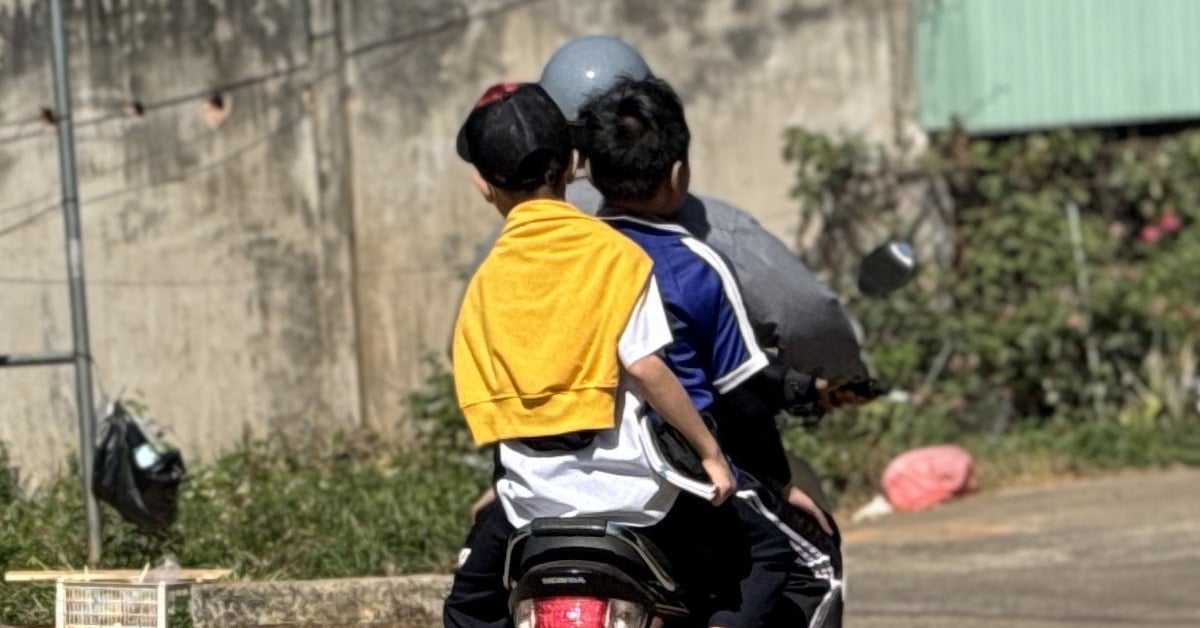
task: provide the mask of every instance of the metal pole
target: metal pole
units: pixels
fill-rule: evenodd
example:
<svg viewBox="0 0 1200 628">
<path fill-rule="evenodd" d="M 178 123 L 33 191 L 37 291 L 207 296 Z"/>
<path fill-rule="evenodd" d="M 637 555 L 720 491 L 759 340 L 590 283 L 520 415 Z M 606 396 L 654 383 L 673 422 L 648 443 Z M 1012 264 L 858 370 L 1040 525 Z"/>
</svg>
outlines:
<svg viewBox="0 0 1200 628">
<path fill-rule="evenodd" d="M 95 420 L 92 393 L 91 369 L 83 254 L 77 189 L 69 67 L 64 22 L 64 13 L 61 0 L 51 0 L 52 47 L 62 198 L 66 238 L 67 265 L 71 305 L 77 404 L 79 423 L 81 472 L 88 530 L 88 565 L 96 566 L 101 554 L 101 533 L 99 508 L 91 490 L 95 439 Z"/>
<path fill-rule="evenodd" d="M 1081 227 L 1079 209 L 1072 200 L 1066 206 L 1069 234 L 1073 251 L 1073 258 L 1076 269 L 1076 287 L 1079 301 L 1085 317 L 1084 339 L 1086 362 L 1092 385 L 1088 387 L 1097 421 L 1103 417 L 1103 412 L 1099 374 L 1100 364 L 1098 348 L 1093 334 L 1088 271 Z"/>
<path fill-rule="evenodd" d="M 0 355 L 0 368 L 11 367 L 38 366 L 48 365 L 69 364 L 74 362 L 75 356 L 73 352 L 69 353 L 65 352 L 55 352 L 57 353 L 35 354 L 6 354 Z"/>
</svg>

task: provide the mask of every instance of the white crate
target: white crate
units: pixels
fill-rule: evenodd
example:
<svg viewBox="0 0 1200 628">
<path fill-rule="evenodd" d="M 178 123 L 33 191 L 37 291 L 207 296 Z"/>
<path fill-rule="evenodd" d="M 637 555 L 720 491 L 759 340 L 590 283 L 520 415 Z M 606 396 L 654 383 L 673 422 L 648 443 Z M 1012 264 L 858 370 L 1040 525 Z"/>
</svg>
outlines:
<svg viewBox="0 0 1200 628">
<path fill-rule="evenodd" d="M 82 582 L 60 580 L 57 584 L 56 607 L 56 628 L 169 628 L 168 619 L 171 608 L 177 598 L 188 595 L 189 583 L 176 583 Z"/>
</svg>

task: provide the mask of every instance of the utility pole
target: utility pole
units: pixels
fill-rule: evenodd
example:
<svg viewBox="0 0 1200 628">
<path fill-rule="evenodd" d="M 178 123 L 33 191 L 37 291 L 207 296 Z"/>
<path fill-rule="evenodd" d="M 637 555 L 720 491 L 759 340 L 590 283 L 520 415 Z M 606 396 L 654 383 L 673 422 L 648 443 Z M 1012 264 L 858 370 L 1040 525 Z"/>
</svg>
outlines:
<svg viewBox="0 0 1200 628">
<path fill-rule="evenodd" d="M 95 421 L 91 372 L 91 356 L 88 326 L 83 254 L 77 185 L 70 78 L 62 0 L 51 0 L 52 48 L 60 171 L 66 240 L 67 267 L 71 306 L 77 407 L 79 422 L 80 460 L 88 533 L 88 565 L 97 565 L 101 555 L 101 532 L 99 507 L 91 489 L 92 482 L 95 435 Z"/>
</svg>

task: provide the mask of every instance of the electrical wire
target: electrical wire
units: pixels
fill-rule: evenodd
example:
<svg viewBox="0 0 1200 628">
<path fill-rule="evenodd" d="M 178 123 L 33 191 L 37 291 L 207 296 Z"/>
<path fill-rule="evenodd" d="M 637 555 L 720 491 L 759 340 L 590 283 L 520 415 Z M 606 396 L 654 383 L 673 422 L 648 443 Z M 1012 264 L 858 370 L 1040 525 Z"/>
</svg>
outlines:
<svg viewBox="0 0 1200 628">
<path fill-rule="evenodd" d="M 197 174 L 219 168 L 242 156 L 302 122 L 308 115 L 305 110 L 281 122 L 275 129 L 209 163 L 179 172 L 172 176 L 142 185 L 122 188 L 82 199 L 80 204 L 90 206 L 130 194 L 184 181 Z M 476 13 L 465 12 L 442 22 L 371 42 L 346 51 L 343 56 L 347 58 L 368 54 L 382 49 L 442 32 L 469 22 L 546 0 L 513 0 Z M 213 89 L 173 96 L 142 105 L 145 112 L 177 105 L 217 91 L 222 93 L 245 88 L 270 80 L 291 76 L 301 70 L 309 69 L 309 63 L 228 83 Z M 256 281 L 252 279 L 226 279 L 206 280 L 120 280 L 88 279 L 89 284 L 113 286 L 164 286 L 168 287 L 222 285 Z M 51 204 L 0 229 L 0 238 L 40 223 L 52 216 L 60 205 Z M 378 272 L 384 274 L 461 273 L 463 268 L 447 267 L 402 267 Z M 18 277 L 0 277 L 0 284 L 63 284 L 67 279 Z M 295 95 L 338 73 L 341 67 L 332 67 L 316 74 L 293 91 Z M 51 198 L 51 193 L 1 208 L 1 214 L 29 207 Z M 103 174 L 144 161 L 169 149 L 140 155 L 98 173 Z M 78 122 L 76 127 L 99 124 L 119 116 L 109 115 Z M 387 65 L 381 63 L 361 69 L 365 73 Z M 168 150 L 177 150 L 180 146 L 176 143 Z"/>
<path fill-rule="evenodd" d="M 216 135 L 212 129 L 206 129 L 200 133 L 154 150 L 149 150 L 114 165 L 104 167 L 88 173 L 88 180 L 94 180 L 103 176 L 180 150 L 189 146 L 213 139 Z M 51 192 L 0 208 L 0 215 L 24 209 L 53 199 L 55 195 Z M 314 85 L 318 79 L 314 78 L 289 92 L 283 99 L 298 97 L 302 91 Z"/>
<path fill-rule="evenodd" d="M 152 112 L 197 101 L 215 94 L 225 95 L 270 81 L 289 77 L 294 74 L 308 69 L 308 63 L 301 64 L 209 87 L 205 89 L 179 94 L 148 102 L 137 101 L 142 107 L 142 117 Z M 85 129 L 103 124 L 115 120 L 129 121 L 130 115 L 123 110 L 77 120 L 74 124 L 74 129 Z M 31 132 L 19 133 L 11 137 L 0 139 L 0 146 L 18 142 L 39 135 L 51 138 L 56 137 L 41 130 Z M 37 121 L 27 121 L 21 124 L 33 124 Z M 84 136 L 80 141 L 88 139 Z"/>
<path fill-rule="evenodd" d="M 218 287 L 241 287 L 254 285 L 260 282 L 260 278 L 246 277 L 215 277 L 188 279 L 146 279 L 96 278 L 88 277 L 87 282 L 88 286 L 137 288 L 195 288 Z M 359 271 L 358 276 L 396 276 L 458 274 L 466 271 L 466 266 L 449 264 L 444 266 L 398 266 L 372 270 Z M 0 276 L 0 284 L 6 285 L 55 286 L 67 284 L 68 278 Z M 319 282 L 349 279 L 350 273 L 332 273 L 328 274 L 309 274 L 298 277 L 296 281 Z"/>
<path fill-rule="evenodd" d="M 343 52 L 346 58 L 351 58 L 432 35 L 441 33 L 476 20 L 488 18 L 518 8 L 539 3 L 547 0 L 513 0 L 473 13 L 467 11 L 463 5 L 458 5 L 462 10 L 461 14 L 443 21 L 366 43 Z M 308 69 L 308 62 L 189 92 L 174 95 L 148 102 L 138 100 L 145 115 L 153 111 L 160 110 L 194 101 L 215 94 L 228 94 L 270 81 L 288 77 Z M 73 126 L 78 130 L 107 123 L 111 121 L 128 119 L 130 115 L 123 110 L 77 120 Z M 0 146 L 37 137 L 53 138 L 53 134 L 46 134 L 41 129 L 0 139 Z M 34 118 L 23 121 L 18 120 L 0 125 L 0 129 L 6 125 L 19 126 L 38 123 Z"/>
<path fill-rule="evenodd" d="M 0 237 L 2 237 L 31 226 L 39 223 L 52 214 L 59 207 L 57 204 L 43 208 L 37 212 L 14 222 L 0 229 Z"/>
<path fill-rule="evenodd" d="M 276 136 L 295 127 L 307 117 L 307 112 L 302 112 L 284 121 L 271 131 L 209 163 L 183 170 L 172 175 L 146 184 L 121 188 L 97 195 L 81 198 L 80 205 L 92 205 L 135 193 L 185 181 L 194 175 L 216 169 L 248 153 L 252 150 L 267 143 Z M 0 238 L 25 228 L 38 224 L 50 216 L 59 205 L 52 205 L 0 229 Z"/>
<path fill-rule="evenodd" d="M 449 30 L 455 27 L 546 0 L 511 0 L 475 13 L 464 11 L 458 15 L 441 22 L 363 44 L 344 52 L 345 58 L 352 58 Z M 208 89 L 170 96 L 147 103 L 142 103 L 144 113 L 184 104 L 214 93 L 226 94 L 258 85 L 268 81 L 290 77 L 299 72 L 310 69 L 310 63 L 298 65 L 222 84 Z M 99 177 L 209 138 L 206 134 L 161 149 L 145 153 L 93 173 L 91 177 Z M 53 199 L 54 194 L 48 193 L 0 208 L 1 215 L 36 206 Z M 46 213 L 41 210 L 0 229 L 0 237 L 26 226 L 36 224 Z M 319 72 L 293 91 L 291 96 L 298 96 L 303 90 L 313 87 L 319 82 L 338 73 L 340 68 L 334 67 Z M 117 118 L 128 118 L 125 113 L 98 116 L 75 123 L 75 129 L 101 124 Z M 364 73 L 369 73 L 386 65 L 383 63 L 360 69 Z M 48 138 L 56 137 L 39 129 L 24 136 L 43 135 Z M 35 124 L 37 120 L 27 120 L 23 122 L 15 121 L 9 124 Z M 0 147 L 9 142 L 0 139 Z M 84 199 L 90 203 L 98 199 Z M 81 144 L 84 138 L 78 138 Z"/>
<path fill-rule="evenodd" d="M 52 193 L 46 193 L 39 196 L 30 198 L 5 207 L 0 207 L 0 215 L 2 215 L 37 205 L 52 202 L 56 194 Z"/>
<path fill-rule="evenodd" d="M 56 136 L 41 129 L 30 131 L 18 131 L 11 135 L 0 140 L 0 146 L 18 143 L 30 138 L 52 139 Z"/>
</svg>

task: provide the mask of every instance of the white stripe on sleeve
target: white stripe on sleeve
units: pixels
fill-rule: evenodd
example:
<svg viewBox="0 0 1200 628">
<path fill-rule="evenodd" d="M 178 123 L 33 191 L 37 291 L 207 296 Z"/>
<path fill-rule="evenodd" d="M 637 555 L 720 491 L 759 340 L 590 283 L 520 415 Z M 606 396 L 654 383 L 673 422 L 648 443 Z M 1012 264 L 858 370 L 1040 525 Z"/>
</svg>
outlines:
<svg viewBox="0 0 1200 628">
<path fill-rule="evenodd" d="M 720 277 L 725 295 L 734 312 L 739 331 L 748 353 L 747 360 L 712 383 L 719 393 L 725 393 L 736 387 L 767 366 L 769 361 L 766 355 L 759 346 L 737 284 L 735 276 L 720 256 L 711 247 L 693 238 L 689 237 L 681 239 L 687 247 L 704 260 Z"/>
<path fill-rule="evenodd" d="M 627 368 L 632 364 L 659 351 L 674 341 L 672 333 L 655 277 L 651 275 L 645 289 L 637 302 L 618 343 L 618 353 L 622 365 Z"/>
</svg>

